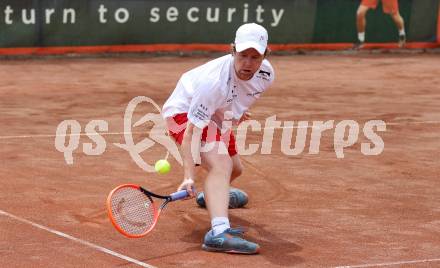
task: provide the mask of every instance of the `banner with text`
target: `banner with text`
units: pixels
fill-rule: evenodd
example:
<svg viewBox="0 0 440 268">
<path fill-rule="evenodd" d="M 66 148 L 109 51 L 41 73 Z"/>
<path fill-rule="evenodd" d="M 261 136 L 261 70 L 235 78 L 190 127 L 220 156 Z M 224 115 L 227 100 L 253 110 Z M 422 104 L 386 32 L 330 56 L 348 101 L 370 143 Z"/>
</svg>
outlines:
<svg viewBox="0 0 440 268">
<path fill-rule="evenodd" d="M 233 41 L 235 31 L 238 26 L 247 22 L 256 22 L 266 26 L 270 35 L 270 43 L 275 44 L 347 43 L 356 41 L 356 12 L 361 0 L 280 0 L 260 1 L 226 0 L 222 1 L 116 0 L 0 0 L 0 48 L 23 47 L 89 46 L 106 45 L 183 44 L 227 44 Z M 410 42 L 437 42 L 437 32 L 439 0 L 400 0 L 399 4 Z M 393 42 L 397 40 L 397 31 L 390 16 L 383 13 L 381 3 L 378 8 L 367 13 L 367 39 L 372 42 Z"/>
</svg>

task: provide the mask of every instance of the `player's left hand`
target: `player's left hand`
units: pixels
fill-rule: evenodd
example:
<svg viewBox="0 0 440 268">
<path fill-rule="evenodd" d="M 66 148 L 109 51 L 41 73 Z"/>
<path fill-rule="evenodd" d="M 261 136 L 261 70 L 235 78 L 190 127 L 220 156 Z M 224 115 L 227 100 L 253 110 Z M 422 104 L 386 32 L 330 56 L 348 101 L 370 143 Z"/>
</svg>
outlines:
<svg viewBox="0 0 440 268">
<path fill-rule="evenodd" d="M 246 111 L 247 112 L 244 112 L 238 123 L 240 124 L 241 122 L 251 119 L 252 114 L 250 112 Z"/>
</svg>

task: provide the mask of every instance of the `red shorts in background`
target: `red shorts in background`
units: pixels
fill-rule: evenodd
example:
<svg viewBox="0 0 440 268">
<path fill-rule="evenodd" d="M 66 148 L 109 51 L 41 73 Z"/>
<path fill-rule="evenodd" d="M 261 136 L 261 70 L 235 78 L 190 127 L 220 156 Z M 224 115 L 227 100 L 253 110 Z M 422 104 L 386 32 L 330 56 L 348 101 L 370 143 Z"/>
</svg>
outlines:
<svg viewBox="0 0 440 268">
<path fill-rule="evenodd" d="M 230 132 L 228 141 L 225 141 L 222 137 L 220 129 L 216 128 L 215 136 L 213 135 L 208 135 L 208 126 L 203 129 L 201 140 L 205 142 L 219 141 L 223 141 L 227 146 L 228 152 L 231 157 L 237 154 L 235 137 L 232 131 L 228 131 Z M 187 113 L 181 113 L 173 116 L 174 122 L 179 125 L 178 131 L 174 131 L 170 130 L 170 127 L 167 123 L 168 131 L 169 133 L 178 144 L 182 144 L 183 137 L 186 127 L 187 121 L 188 123 Z M 185 127 L 181 126 L 185 124 Z M 226 135 L 228 134 L 223 134 Z"/>
<path fill-rule="evenodd" d="M 391 14 L 397 13 L 399 11 L 398 4 L 398 0 L 380 0 L 382 1 L 383 11 L 384 13 Z M 368 7 L 375 9 L 376 8 L 378 4 L 378 0 L 362 0 L 361 4 Z"/>
</svg>

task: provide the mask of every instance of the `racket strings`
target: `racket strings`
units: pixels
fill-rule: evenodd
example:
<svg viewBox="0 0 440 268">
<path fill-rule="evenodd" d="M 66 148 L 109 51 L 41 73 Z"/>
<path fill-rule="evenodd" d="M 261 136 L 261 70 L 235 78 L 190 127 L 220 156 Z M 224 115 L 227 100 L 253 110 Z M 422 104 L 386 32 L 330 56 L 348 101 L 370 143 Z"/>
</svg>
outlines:
<svg viewBox="0 0 440 268">
<path fill-rule="evenodd" d="M 128 234 L 133 235 L 140 235 L 145 233 L 154 225 L 155 219 L 155 209 L 153 203 L 146 195 L 136 188 L 130 187 L 123 187 L 114 192 L 111 199 L 111 208 L 114 220 L 121 229 Z"/>
</svg>

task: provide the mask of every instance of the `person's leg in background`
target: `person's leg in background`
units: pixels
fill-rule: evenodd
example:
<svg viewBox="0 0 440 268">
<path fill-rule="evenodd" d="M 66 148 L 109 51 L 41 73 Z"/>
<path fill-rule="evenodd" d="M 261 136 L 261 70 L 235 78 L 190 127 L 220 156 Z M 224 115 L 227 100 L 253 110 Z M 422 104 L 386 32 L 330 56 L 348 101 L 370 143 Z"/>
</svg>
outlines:
<svg viewBox="0 0 440 268">
<path fill-rule="evenodd" d="M 399 39 L 398 43 L 399 47 L 403 47 L 405 45 L 406 41 L 406 35 L 405 31 L 404 20 L 399 11 L 398 0 L 383 0 L 383 9 L 384 13 L 386 13 L 390 15 L 394 22 L 398 30 Z"/>
<path fill-rule="evenodd" d="M 363 0 L 359 6 L 357 10 L 356 16 L 357 36 L 358 40 L 354 47 L 355 49 L 359 49 L 362 48 L 365 42 L 365 33 L 367 21 L 366 20 L 366 15 L 369 9 L 371 8 L 375 8 L 377 5 L 377 0 Z"/>
</svg>

